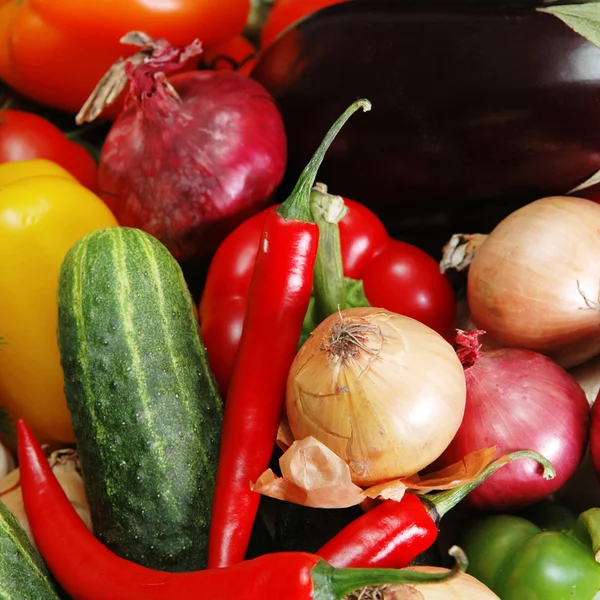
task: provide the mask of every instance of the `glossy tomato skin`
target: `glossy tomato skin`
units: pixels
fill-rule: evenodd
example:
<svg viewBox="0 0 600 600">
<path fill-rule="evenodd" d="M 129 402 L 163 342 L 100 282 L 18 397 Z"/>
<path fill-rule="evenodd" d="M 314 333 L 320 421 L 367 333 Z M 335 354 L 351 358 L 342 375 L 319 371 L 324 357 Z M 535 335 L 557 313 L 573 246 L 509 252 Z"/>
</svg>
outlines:
<svg viewBox="0 0 600 600">
<path fill-rule="evenodd" d="M 201 57 L 201 67 L 204 68 L 218 70 L 233 70 L 248 76 L 258 59 L 258 50 L 253 44 L 242 35 L 239 35 L 223 43 L 204 47 Z"/>
<path fill-rule="evenodd" d="M 289 27 L 299 20 L 322 8 L 343 2 L 348 0 L 277 0 L 270 12 L 264 25 L 261 35 L 260 43 L 261 49 L 265 49 L 283 32 Z"/>
<path fill-rule="evenodd" d="M 370 304 L 416 319 L 440 333 L 449 342 L 454 340 L 456 320 L 456 304 L 453 291 L 449 281 L 440 271 L 439 264 L 428 254 L 416 246 L 390 238 L 378 217 L 364 205 L 348 199 L 344 199 L 349 212 L 339 224 L 344 272 L 347 277 L 362 280 L 365 294 Z"/>
<path fill-rule="evenodd" d="M 208 349 L 211 369 L 219 385 L 221 395 L 225 397 L 233 370 L 233 365 L 241 336 L 245 313 L 246 299 L 250 285 L 254 265 L 267 212 L 275 209 L 269 207 L 245 221 L 226 237 L 213 256 L 199 306 L 199 316 L 203 341 Z"/>
<path fill-rule="evenodd" d="M 220 44 L 243 32 L 250 8 L 250 0 L 172 0 L 166 1 L 146 0 L 5 0 L 0 2 L 0 78 L 21 93 L 45 105 L 76 113 L 112 64 L 120 58 L 132 55 L 139 48 L 120 44 L 120 38 L 132 30 L 142 31 L 154 38 L 165 38 L 176 47 L 184 48 L 196 38 L 206 45 Z M 119 112 L 121 103 L 117 102 L 102 113 L 104 117 L 114 118 Z"/>
<path fill-rule="evenodd" d="M 96 190 L 97 165 L 91 154 L 81 145 L 68 139 L 62 131 L 49 121 L 38 115 L 23 111 L 7 109 L 0 112 L 0 163 L 41 158 L 50 160 L 60 165 L 68 171 L 83 185 L 92 191 Z"/>
<path fill-rule="evenodd" d="M 341 250 L 345 276 L 354 279 L 360 279 L 366 270 L 373 256 L 382 250 L 389 243 L 390 238 L 383 224 L 377 216 L 364 205 L 346 198 L 344 200 L 349 213 L 339 223 Z"/>
<path fill-rule="evenodd" d="M 455 338 L 456 304 L 450 283 L 440 270 L 437 262 L 420 248 L 390 238 L 383 224 L 375 214 L 362 204 L 345 198 L 348 213 L 339 224 L 342 259 L 345 277 L 362 280 L 366 297 L 371 305 L 388 309 L 414 318 L 434 329 L 450 342 Z M 236 228 L 220 245 L 211 262 L 199 307 L 202 337 L 207 348 L 212 369 L 219 384 L 222 395 L 226 395 L 243 326 L 245 303 L 266 214 L 277 207 L 273 206 L 255 215 Z"/>
<path fill-rule="evenodd" d="M 387 309 L 397 313 L 410 316 L 437 331 L 449 342 L 453 341 L 455 333 L 456 305 L 452 288 L 448 280 L 440 271 L 438 263 L 429 255 L 417 247 L 400 241 L 392 240 L 382 251 L 375 255 L 361 277 L 366 297 L 373 306 L 383 306 Z"/>
</svg>

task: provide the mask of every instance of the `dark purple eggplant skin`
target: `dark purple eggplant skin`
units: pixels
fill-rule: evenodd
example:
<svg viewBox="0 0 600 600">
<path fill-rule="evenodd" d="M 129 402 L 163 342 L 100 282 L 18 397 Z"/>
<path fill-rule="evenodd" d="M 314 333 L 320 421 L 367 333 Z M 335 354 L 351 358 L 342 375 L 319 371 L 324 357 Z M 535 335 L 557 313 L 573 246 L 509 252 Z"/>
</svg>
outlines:
<svg viewBox="0 0 600 600">
<path fill-rule="evenodd" d="M 515 208 L 543 196 L 564 194 L 600 168 L 600 49 L 553 16 L 536 11 L 536 2 L 452 1 L 353 0 L 317 12 L 288 31 L 266 50 L 251 75 L 274 95 L 285 121 L 289 148 L 288 171 L 279 193 L 287 194 L 332 122 L 358 97 L 367 97 L 374 105 L 370 113 L 354 115 L 334 141 L 317 177 L 329 186 L 329 191 L 362 202 L 374 210 L 389 226 L 395 235 L 435 250 L 452 232 L 487 231 Z"/>
</svg>

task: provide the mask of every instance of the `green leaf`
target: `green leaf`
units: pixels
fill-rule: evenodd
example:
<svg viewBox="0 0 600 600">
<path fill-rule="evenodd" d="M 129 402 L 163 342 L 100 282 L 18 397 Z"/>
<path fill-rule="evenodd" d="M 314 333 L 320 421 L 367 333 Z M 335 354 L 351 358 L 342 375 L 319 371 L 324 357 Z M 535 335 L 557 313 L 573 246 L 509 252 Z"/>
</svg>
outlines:
<svg viewBox="0 0 600 600">
<path fill-rule="evenodd" d="M 537 9 L 538 11 L 550 14 L 557 18 L 577 33 L 596 46 L 600 48 L 600 2 L 596 1 L 591 1 L 578 4 L 555 5 Z M 600 183 L 600 170 L 566 193 L 571 194 L 580 191 Z"/>
<path fill-rule="evenodd" d="M 346 298 L 346 308 L 352 308 L 357 307 L 370 306 L 364 292 L 362 280 L 356 280 L 349 278 L 344 278 Z M 319 324 L 318 312 L 316 308 L 314 295 L 312 295 L 310 301 L 308 309 L 303 322 L 302 331 L 298 347 L 300 348 Z"/>
<path fill-rule="evenodd" d="M 547 13 L 552 15 L 559 19 L 569 27 L 595 45 L 600 48 L 600 2 L 593 1 L 580 4 L 557 5 L 537 9 L 538 11 Z"/>
</svg>

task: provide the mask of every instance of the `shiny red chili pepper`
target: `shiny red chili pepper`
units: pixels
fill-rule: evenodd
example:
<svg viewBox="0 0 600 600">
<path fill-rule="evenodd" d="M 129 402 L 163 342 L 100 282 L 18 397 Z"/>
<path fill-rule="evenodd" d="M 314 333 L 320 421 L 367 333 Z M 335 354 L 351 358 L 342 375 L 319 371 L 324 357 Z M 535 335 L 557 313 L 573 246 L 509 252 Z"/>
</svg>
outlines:
<svg viewBox="0 0 600 600">
<path fill-rule="evenodd" d="M 375 586 L 393 583 L 419 583 L 439 581 L 449 577 L 415 572 L 384 569 L 336 569 L 314 554 L 294 552 L 268 554 L 227 568 L 183 573 L 161 572 L 144 567 L 115 555 L 90 532 L 70 503 L 55 477 L 39 444 L 25 422 L 21 420 L 17 424 L 20 479 L 25 509 L 36 544 L 49 569 L 60 585 L 73 600 L 229 600 L 261 600 L 268 598 L 291 600 L 309 600 L 317 598 L 339 600 L 349 593 L 365 586 Z M 458 553 L 457 568 L 464 568 L 464 557 Z"/>
<path fill-rule="evenodd" d="M 209 541 L 208 568 L 226 567 L 244 560 L 261 495 L 250 490 L 250 485 L 267 468 L 274 448 L 284 400 L 287 375 L 296 352 L 304 318 L 310 302 L 320 232 L 310 213 L 310 195 L 317 171 L 330 144 L 347 119 L 359 108 L 371 109 L 367 100 L 359 100 L 350 106 L 333 126 L 300 177 L 290 196 L 277 210 L 267 212 L 263 223 L 258 252 L 255 256 L 246 304 L 244 323 L 230 386 L 226 397 Z"/>
<path fill-rule="evenodd" d="M 439 524 L 442 517 L 453 508 L 469 493 L 494 473 L 498 469 L 516 459 L 526 458 L 533 459 L 543 466 L 543 478 L 553 478 L 555 473 L 551 463 L 536 451 L 516 451 L 491 462 L 478 473 L 476 478 L 460 486 L 444 491 L 419 495 L 407 491 L 400 501 L 385 500 L 347 525 L 316 553 L 334 567 L 343 568 L 349 567 L 358 568 L 402 568 L 407 566 L 420 554 L 428 549 L 437 538 Z"/>
<path fill-rule="evenodd" d="M 316 553 L 334 567 L 389 567 L 408 566 L 414 558 L 431 547 L 437 538 L 440 516 L 437 512 L 435 506 L 425 499 L 411 493 L 405 493 L 401 501 L 387 500 L 379 504 L 347 525 Z"/>
<path fill-rule="evenodd" d="M 446 276 L 441 273 L 437 262 L 420 248 L 391 238 L 379 218 L 365 206 L 355 201 L 344 199 L 348 212 L 338 224 L 344 276 L 362 281 L 366 298 L 371 305 L 380 307 L 417 319 L 452 341 L 455 332 L 456 304 L 451 286 Z M 270 207 L 241 224 L 222 243 L 212 259 L 199 307 L 203 339 L 208 351 L 211 367 L 224 396 L 228 388 L 244 320 L 245 308 L 254 261 L 258 249 L 261 231 L 267 217 L 276 207 Z"/>
</svg>

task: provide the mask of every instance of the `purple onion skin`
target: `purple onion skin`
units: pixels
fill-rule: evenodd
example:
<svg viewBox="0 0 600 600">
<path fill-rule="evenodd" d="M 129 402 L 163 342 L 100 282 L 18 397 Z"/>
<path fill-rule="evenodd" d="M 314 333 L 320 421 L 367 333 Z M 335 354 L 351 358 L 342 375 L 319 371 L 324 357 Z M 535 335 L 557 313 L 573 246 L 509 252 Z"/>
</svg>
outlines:
<svg viewBox="0 0 600 600">
<path fill-rule="evenodd" d="M 516 450 L 535 450 L 551 461 L 556 471 L 555 479 L 546 480 L 541 477 L 541 467 L 533 460 L 519 460 L 505 466 L 470 493 L 464 501 L 465 505 L 484 511 L 511 511 L 535 503 L 561 488 L 574 473 L 583 458 L 588 440 L 590 420 L 590 408 L 583 390 L 573 377 L 547 357 L 532 351 L 513 349 L 502 349 L 482 352 L 472 365 L 465 368 L 467 387 L 466 409 L 462 424 L 452 442 L 435 464 L 440 467 L 448 465 L 461 459 L 468 453 L 482 448 L 496 446 L 495 458 Z"/>
<path fill-rule="evenodd" d="M 202 258 L 210 255 L 226 235 L 245 219 L 268 205 L 284 174 L 287 156 L 287 144 L 283 122 L 273 98 L 260 84 L 242 75 L 232 72 L 192 71 L 168 77 L 181 99 L 180 103 L 167 94 L 160 85 L 153 94 L 142 94 L 129 102 L 110 130 L 103 148 L 99 170 L 100 195 L 111 209 L 121 225 L 140 228 L 161 240 L 179 261 Z"/>
</svg>

